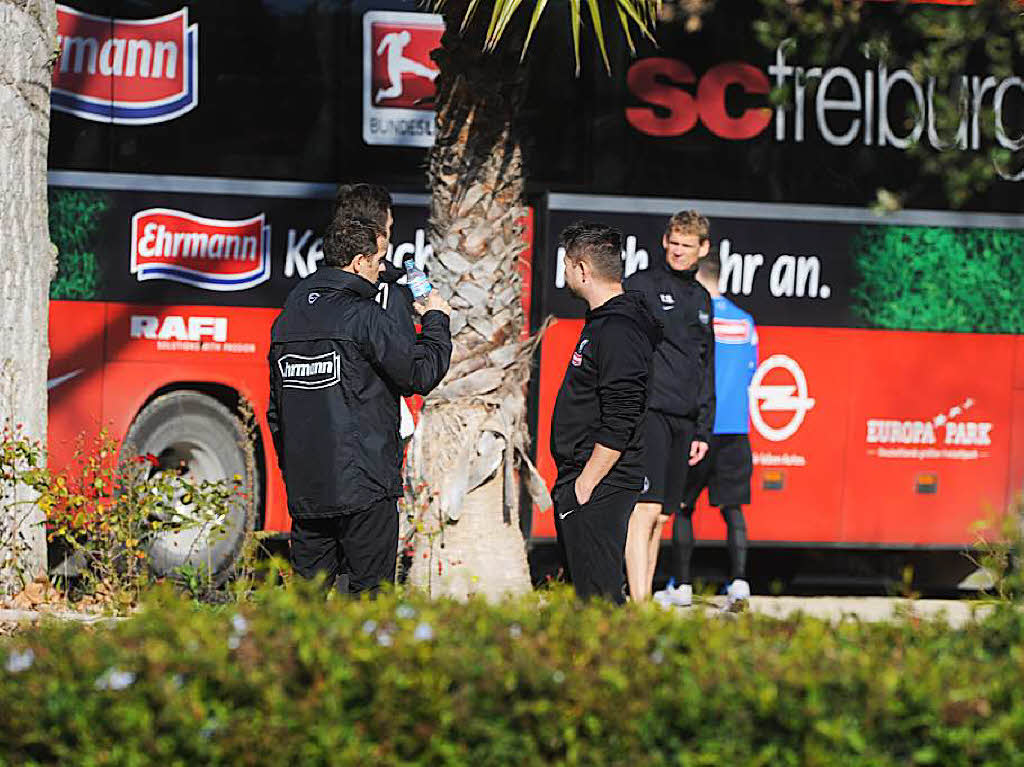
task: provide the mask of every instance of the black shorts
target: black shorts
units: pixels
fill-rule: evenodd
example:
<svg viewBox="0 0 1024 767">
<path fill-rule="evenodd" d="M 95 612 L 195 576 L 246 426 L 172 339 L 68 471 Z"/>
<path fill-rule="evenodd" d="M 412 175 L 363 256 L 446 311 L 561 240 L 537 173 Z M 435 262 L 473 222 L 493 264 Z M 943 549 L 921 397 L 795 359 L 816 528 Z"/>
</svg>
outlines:
<svg viewBox="0 0 1024 767">
<path fill-rule="evenodd" d="M 639 499 L 639 503 L 653 503 L 662 505 L 664 513 L 670 514 L 677 510 L 682 499 L 688 473 L 690 448 L 696 428 L 694 422 L 686 418 L 670 415 L 657 411 L 648 411 L 646 421 L 645 450 L 645 465 L 648 484 Z"/>
<path fill-rule="evenodd" d="M 703 489 L 708 488 L 710 505 L 719 507 L 750 504 L 750 485 L 753 469 L 751 449 L 748 434 L 722 434 L 712 436 L 707 457 L 690 469 L 682 499 L 686 506 L 692 508 Z"/>
</svg>

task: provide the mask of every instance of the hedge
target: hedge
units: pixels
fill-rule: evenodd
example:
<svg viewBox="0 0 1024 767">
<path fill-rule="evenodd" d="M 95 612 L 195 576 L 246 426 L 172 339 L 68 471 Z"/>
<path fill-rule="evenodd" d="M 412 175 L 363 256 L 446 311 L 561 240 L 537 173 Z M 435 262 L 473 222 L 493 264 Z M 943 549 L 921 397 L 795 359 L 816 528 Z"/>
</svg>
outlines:
<svg viewBox="0 0 1024 767">
<path fill-rule="evenodd" d="M 502 604 L 430 602 L 414 595 L 388 594 L 376 601 L 324 601 L 299 587 L 260 593 L 259 602 L 211 609 L 160 591 L 137 617 L 114 626 L 88 629 L 55 623 L 0 642 L 0 763 L 102 765 L 387 765 L 391 764 L 502 765 L 1024 765 L 1024 618 L 1011 608 L 960 629 L 909 618 L 892 624 L 828 623 L 801 617 L 779 621 L 747 614 L 737 619 L 664 611 L 652 606 L 579 605 L 562 591 L 542 592 Z"/>
</svg>

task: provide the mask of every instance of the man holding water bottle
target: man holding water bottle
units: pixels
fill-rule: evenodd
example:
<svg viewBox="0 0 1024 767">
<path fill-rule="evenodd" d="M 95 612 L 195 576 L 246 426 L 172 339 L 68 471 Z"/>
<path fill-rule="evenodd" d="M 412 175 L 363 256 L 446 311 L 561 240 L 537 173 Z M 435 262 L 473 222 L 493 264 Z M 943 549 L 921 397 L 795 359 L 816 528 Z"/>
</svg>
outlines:
<svg viewBox="0 0 1024 767">
<path fill-rule="evenodd" d="M 271 331 L 269 424 L 286 485 L 292 525 L 291 556 L 297 574 L 308 579 L 322 575 L 328 588 L 339 575 L 348 574 L 348 592 L 376 591 L 382 583 L 394 581 L 398 535 L 397 499 L 402 495 L 399 397 L 430 392 L 446 375 L 452 351 L 448 303 L 433 290 L 424 296 L 420 335 L 390 315 L 375 302 L 381 262 L 388 248 L 388 229 L 372 219 L 347 217 L 340 210 L 324 236 L 324 266 L 294 287 Z M 413 274 L 414 291 L 430 289 L 425 279 Z"/>
</svg>

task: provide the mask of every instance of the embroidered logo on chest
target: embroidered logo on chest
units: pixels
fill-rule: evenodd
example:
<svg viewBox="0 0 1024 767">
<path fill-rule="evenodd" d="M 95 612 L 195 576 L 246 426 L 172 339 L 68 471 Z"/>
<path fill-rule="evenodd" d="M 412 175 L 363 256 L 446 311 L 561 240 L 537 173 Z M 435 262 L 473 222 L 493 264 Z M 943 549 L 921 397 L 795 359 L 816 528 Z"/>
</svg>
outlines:
<svg viewBox="0 0 1024 767">
<path fill-rule="evenodd" d="M 581 366 L 583 359 L 583 351 L 585 347 L 589 342 L 589 339 L 580 339 L 580 342 L 576 350 L 572 356 L 571 364 L 577 367 Z"/>
</svg>

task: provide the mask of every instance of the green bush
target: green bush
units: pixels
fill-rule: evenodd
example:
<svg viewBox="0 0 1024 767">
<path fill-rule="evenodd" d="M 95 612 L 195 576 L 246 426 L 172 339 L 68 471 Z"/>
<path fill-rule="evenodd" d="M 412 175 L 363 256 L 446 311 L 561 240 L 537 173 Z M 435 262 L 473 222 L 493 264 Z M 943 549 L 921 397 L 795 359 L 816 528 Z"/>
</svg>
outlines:
<svg viewBox="0 0 1024 767">
<path fill-rule="evenodd" d="M 160 591 L 137 618 L 106 628 L 49 625 L 0 644 L 0 763 L 102 765 L 283 764 L 620 765 L 1007 765 L 1024 763 L 1024 617 L 1010 608 L 956 631 L 942 623 L 906 621 L 881 626 L 849 621 L 833 626 L 810 618 L 775 621 L 747 614 L 736 620 L 666 613 L 653 606 L 579 605 L 561 591 L 544 592 L 502 604 L 431 602 L 409 595 L 387 595 L 377 601 L 323 601 L 306 588 L 262 590 L 255 603 L 210 610 Z"/>
<path fill-rule="evenodd" d="M 851 247 L 859 277 L 858 287 L 854 291 L 854 311 L 867 326 L 907 330 L 1006 333 L 1024 333 L 1024 232 L 994 229 L 963 229 L 898 226 L 871 226 L 861 228 Z"/>
</svg>

